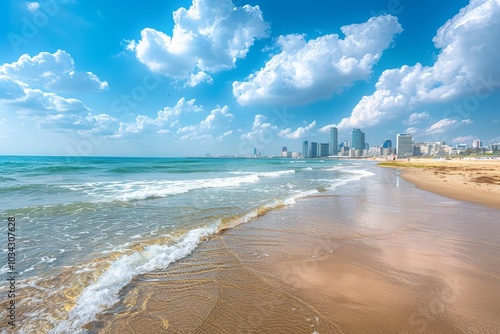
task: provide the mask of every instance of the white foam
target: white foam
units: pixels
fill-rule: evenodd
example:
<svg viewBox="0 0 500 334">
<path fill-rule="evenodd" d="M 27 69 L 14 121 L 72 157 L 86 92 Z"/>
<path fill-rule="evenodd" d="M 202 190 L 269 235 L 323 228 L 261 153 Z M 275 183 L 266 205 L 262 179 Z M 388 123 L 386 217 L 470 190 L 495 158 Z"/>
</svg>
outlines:
<svg viewBox="0 0 500 334">
<path fill-rule="evenodd" d="M 62 187 L 82 192 L 94 197 L 99 200 L 110 201 L 116 200 L 121 201 L 128 201 L 163 197 L 182 194 L 198 189 L 216 188 L 237 187 L 243 184 L 254 183 L 258 182 L 262 178 L 272 178 L 295 173 L 295 170 L 282 170 L 284 171 L 264 172 L 254 173 L 222 178 L 199 179 L 189 180 L 177 180 L 173 181 L 169 180 L 137 181 L 124 181 L 102 182 L 86 183 L 79 185 L 63 185 Z"/>
<path fill-rule="evenodd" d="M 177 243 L 173 245 L 153 245 L 146 247 L 143 251 L 123 256 L 112 263 L 109 269 L 94 283 L 83 290 L 75 305 L 70 312 L 67 319 L 58 323 L 49 333 L 81 333 L 84 325 L 95 320 L 98 313 L 110 307 L 118 301 L 118 293 L 125 286 L 136 276 L 141 274 L 168 267 L 168 265 L 177 260 L 185 257 L 193 251 L 201 241 L 202 237 L 209 236 L 217 231 L 216 226 L 208 226 L 195 229 L 190 231 Z"/>
</svg>

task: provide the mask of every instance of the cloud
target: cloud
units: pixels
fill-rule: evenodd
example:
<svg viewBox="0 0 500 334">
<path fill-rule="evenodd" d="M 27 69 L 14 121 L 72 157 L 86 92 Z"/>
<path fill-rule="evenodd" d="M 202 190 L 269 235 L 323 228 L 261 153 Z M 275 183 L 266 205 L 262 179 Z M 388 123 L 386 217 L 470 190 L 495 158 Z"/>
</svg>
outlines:
<svg viewBox="0 0 500 334">
<path fill-rule="evenodd" d="M 194 87 L 200 84 L 201 83 L 206 82 L 210 84 L 213 84 L 213 80 L 211 76 L 210 76 L 204 72 L 201 71 L 196 74 L 191 74 L 185 85 L 185 86 Z"/>
<path fill-rule="evenodd" d="M 316 125 L 316 121 L 314 121 L 308 125 L 304 127 L 300 127 L 293 131 L 289 128 L 282 130 L 278 132 L 278 136 L 289 139 L 298 139 L 302 138 L 310 132 Z"/>
<path fill-rule="evenodd" d="M 237 60 L 244 58 L 256 39 L 267 37 L 269 25 L 264 20 L 259 6 L 246 5 L 238 8 L 229 0 L 194 0 L 188 10 L 182 7 L 173 12 L 174 26 L 172 36 L 152 28 L 146 28 L 141 31 L 141 38 L 138 42 L 133 40 L 128 43 L 127 49 L 134 52 L 138 60 L 147 66 L 150 70 L 172 78 L 181 79 L 189 79 L 189 85 L 196 85 L 208 80 L 206 72 L 213 73 L 234 68 Z M 193 80 L 193 77 L 205 80 Z"/>
<path fill-rule="evenodd" d="M 74 61 L 69 53 L 62 50 L 58 50 L 54 53 L 42 52 L 32 58 L 27 54 L 23 54 L 16 62 L 3 64 L 0 68 L 0 73 L 18 81 L 28 84 L 30 87 L 57 92 L 91 92 L 97 90 L 99 91 L 108 89 L 108 83 L 99 79 L 96 75 L 91 72 L 86 72 L 76 71 Z"/>
<path fill-rule="evenodd" d="M 215 140 L 219 141 L 233 132 L 228 130 L 218 137 L 214 137 L 215 132 L 220 129 L 226 129 L 228 124 L 236 117 L 233 114 L 229 113 L 229 106 L 225 106 L 221 108 L 219 107 L 211 111 L 211 113 L 203 120 L 200 123 L 184 127 L 178 129 L 177 133 L 183 135 L 179 138 L 182 140 Z"/>
<path fill-rule="evenodd" d="M 497 62 L 500 56 L 500 5 L 497 0 L 471 0 L 470 4 L 464 8 L 455 16 L 444 24 L 438 31 L 433 40 L 435 45 L 440 51 L 436 61 L 433 66 L 424 66 L 418 63 L 413 66 L 405 65 L 397 69 L 390 69 L 383 72 L 375 86 L 376 90 L 372 95 L 364 96 L 354 108 L 350 117 L 343 119 L 339 124 L 339 128 L 346 129 L 356 127 L 370 127 L 386 120 L 394 118 L 405 112 L 433 103 L 456 101 L 459 98 L 464 98 L 464 104 L 467 98 L 478 102 L 488 96 L 498 83 L 492 82 L 492 73 L 498 72 Z"/>
<path fill-rule="evenodd" d="M 272 123 L 266 122 L 268 118 L 262 115 L 257 114 L 259 115 L 255 115 L 253 124 L 251 132 L 241 135 L 241 139 L 244 140 L 262 142 L 267 142 L 268 138 L 273 138 L 277 129 L 277 126 L 270 124 Z"/>
<path fill-rule="evenodd" d="M 337 127 L 337 125 L 335 124 L 332 124 L 324 126 L 318 130 L 320 131 L 318 132 L 325 133 L 330 133 L 330 128 L 333 127 Z"/>
<path fill-rule="evenodd" d="M 422 137 L 431 137 L 437 135 L 441 135 L 445 133 L 448 133 L 461 127 L 465 125 L 469 125 L 473 123 L 473 121 L 469 119 L 461 120 L 445 118 L 434 123 L 425 129 L 421 129 L 413 127 L 408 128 L 405 132 L 411 134 L 415 136 L 418 135 Z"/>
<path fill-rule="evenodd" d="M 498 137 L 492 138 L 488 140 L 487 141 L 488 144 L 499 144 L 500 142 L 500 136 Z"/>
<path fill-rule="evenodd" d="M 348 25 L 340 28 L 346 37 L 342 39 L 336 34 L 326 35 L 307 41 L 304 35 L 294 34 L 278 37 L 277 44 L 281 50 L 280 54 L 275 55 L 258 71 L 253 73 L 243 82 L 233 82 L 233 94 L 240 105 L 247 105 L 259 103 L 268 104 L 284 104 L 288 105 L 305 104 L 316 100 L 329 98 L 336 92 L 353 85 L 355 81 L 367 79 L 371 73 L 373 65 L 379 60 L 383 52 L 392 43 L 394 36 L 403 30 L 396 17 L 388 15 L 370 18 L 366 23 Z"/>
<path fill-rule="evenodd" d="M 422 122 L 423 121 L 430 119 L 430 114 L 427 112 L 423 112 L 421 113 L 414 113 L 409 116 L 407 123 L 410 125 L 416 125 Z"/>
<path fill-rule="evenodd" d="M 443 119 L 431 125 L 426 131 L 426 133 L 431 134 L 440 134 L 448 132 L 461 126 L 464 125 L 472 124 L 472 121 L 469 119 L 459 121 L 455 119 Z"/>
<path fill-rule="evenodd" d="M 33 13 L 37 11 L 40 7 L 40 3 L 36 2 L 27 2 L 26 4 L 26 8 L 27 8 L 29 12 Z"/>
<path fill-rule="evenodd" d="M 181 97 L 174 107 L 165 107 L 157 113 L 157 118 L 152 118 L 145 115 L 138 115 L 133 122 L 124 122 L 120 123 L 120 127 L 115 137 L 124 137 L 132 134 L 147 133 L 151 133 L 155 132 L 165 134 L 167 129 L 165 128 L 171 128 L 177 125 L 181 115 L 193 112 L 199 112 L 203 110 L 203 107 L 195 104 L 195 99 L 187 100 Z"/>
<path fill-rule="evenodd" d="M 81 101 L 75 98 L 61 96 L 57 91 L 77 91 L 81 92 L 105 89 L 108 85 L 91 72 L 80 72 L 74 71 L 75 67 L 74 62 L 70 55 L 64 51 L 59 50 L 53 54 L 44 51 L 33 57 L 26 54 L 22 55 L 16 62 L 3 64 L 0 68 L 0 111 L 10 112 L 14 111 L 18 117 L 28 119 L 37 123 L 40 127 L 54 130 L 60 132 L 69 132 L 78 133 L 82 131 L 89 131 L 94 128 L 102 130 L 105 124 L 109 123 L 113 118 L 102 115 L 93 116 L 91 110 Z"/>
<path fill-rule="evenodd" d="M 477 138 L 475 137 L 477 136 L 469 135 L 467 136 L 462 136 L 452 139 L 452 143 L 457 144 L 463 143 L 466 142 L 470 142 Z"/>
</svg>

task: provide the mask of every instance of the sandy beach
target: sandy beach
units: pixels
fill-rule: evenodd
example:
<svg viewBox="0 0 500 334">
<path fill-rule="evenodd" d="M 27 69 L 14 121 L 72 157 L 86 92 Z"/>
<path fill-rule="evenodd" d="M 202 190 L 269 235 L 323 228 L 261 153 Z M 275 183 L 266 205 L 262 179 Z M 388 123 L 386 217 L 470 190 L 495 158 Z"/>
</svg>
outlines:
<svg viewBox="0 0 500 334">
<path fill-rule="evenodd" d="M 214 236 L 188 257 L 161 271 L 140 276 L 122 291 L 120 301 L 88 327 L 92 332 L 105 333 L 401 333 L 498 333 L 500 308 L 500 226 L 496 209 L 446 198 L 420 189 L 400 178 L 397 170 L 370 166 L 374 175 L 341 191 L 301 199 L 294 205 L 270 212 L 248 223 Z"/>
<path fill-rule="evenodd" d="M 403 160 L 396 162 L 382 163 L 383 166 L 400 168 L 405 179 L 415 184 L 420 188 L 429 191 L 448 197 L 464 201 L 472 202 L 496 208 L 500 208 L 500 160 L 489 160 L 481 159 L 461 160 L 457 159 L 449 160 L 438 160 L 418 158 L 413 158 L 409 161 Z"/>
</svg>

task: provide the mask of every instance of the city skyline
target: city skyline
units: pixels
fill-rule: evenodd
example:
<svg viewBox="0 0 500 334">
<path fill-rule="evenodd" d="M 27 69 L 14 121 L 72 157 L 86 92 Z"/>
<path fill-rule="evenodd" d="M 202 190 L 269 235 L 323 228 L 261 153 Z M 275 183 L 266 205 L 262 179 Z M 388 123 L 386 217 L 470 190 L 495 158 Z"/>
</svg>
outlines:
<svg viewBox="0 0 500 334">
<path fill-rule="evenodd" d="M 397 133 L 409 133 L 416 141 L 435 142 L 442 140 L 454 145 L 480 138 L 485 146 L 499 141 L 500 68 L 496 62 L 500 53 L 500 5 L 497 0 L 458 0 L 453 2 L 358 0 L 347 3 L 325 3 L 319 0 L 288 2 L 286 12 L 281 4 L 262 1 L 221 0 L 217 2 L 206 0 L 150 1 L 147 6 L 132 1 L 128 3 L 66 0 L 2 1 L 0 28 L 0 154 L 146 156 L 252 155 L 256 152 L 272 156 L 284 146 L 300 151 L 304 141 L 329 144 L 330 151 L 345 139 L 350 141 L 352 129 L 360 129 L 367 134 L 366 142 L 377 145 L 388 137 L 395 141 Z M 333 126 L 338 129 L 338 143 L 332 146 L 330 130 Z"/>
</svg>

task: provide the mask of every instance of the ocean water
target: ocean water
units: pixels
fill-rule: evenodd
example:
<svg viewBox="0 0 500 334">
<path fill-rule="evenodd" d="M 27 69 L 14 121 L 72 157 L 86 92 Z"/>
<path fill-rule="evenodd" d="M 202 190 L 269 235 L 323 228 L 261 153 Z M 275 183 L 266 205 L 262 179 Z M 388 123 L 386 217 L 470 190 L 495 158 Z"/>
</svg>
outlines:
<svg viewBox="0 0 500 334">
<path fill-rule="evenodd" d="M 369 164 L 359 162 L 331 160 L 253 159 L 120 158 L 13 157 L 4 155 L 0 160 L 0 216 L 7 223 L 7 217 L 16 217 L 16 288 L 19 293 L 16 302 L 18 309 L 16 333 L 72 333 L 85 332 L 85 325 L 95 320 L 97 315 L 115 304 L 120 298 L 120 291 L 136 277 L 162 269 L 190 254 L 209 237 L 260 216 L 271 210 L 294 204 L 297 199 L 325 192 L 332 192 L 371 174 L 368 170 Z M 9 270 L 6 261 L 0 264 L 3 278 Z M 5 333 L 10 332 L 4 321 L 0 326 Z M 6 319 L 6 309 L 2 308 L 1 317 Z M 2 281 L 1 290 L 6 291 L 6 282 Z M 3 230 L 4 238 L 8 234 L 5 223 Z"/>
</svg>

